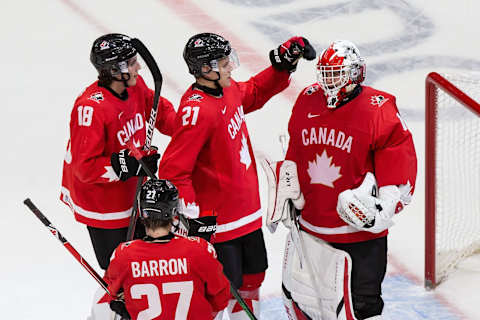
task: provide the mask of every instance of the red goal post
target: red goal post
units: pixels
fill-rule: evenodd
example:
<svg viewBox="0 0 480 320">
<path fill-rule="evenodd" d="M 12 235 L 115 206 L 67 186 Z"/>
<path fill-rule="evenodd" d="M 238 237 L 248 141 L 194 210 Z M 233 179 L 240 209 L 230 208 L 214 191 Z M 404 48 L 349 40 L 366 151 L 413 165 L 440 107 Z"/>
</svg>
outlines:
<svg viewBox="0 0 480 320">
<path fill-rule="evenodd" d="M 425 287 L 432 289 L 449 275 L 458 263 L 468 256 L 480 249 L 480 104 L 473 99 L 480 99 L 480 77 L 443 75 L 433 72 L 426 77 L 425 114 L 426 121 L 425 164 Z"/>
</svg>

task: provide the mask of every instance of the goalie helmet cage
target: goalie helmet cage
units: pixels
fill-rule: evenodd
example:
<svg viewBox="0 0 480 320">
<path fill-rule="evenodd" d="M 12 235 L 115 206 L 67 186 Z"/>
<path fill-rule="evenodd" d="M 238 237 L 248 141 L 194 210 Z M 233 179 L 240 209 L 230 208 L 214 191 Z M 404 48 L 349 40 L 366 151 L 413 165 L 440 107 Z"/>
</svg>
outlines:
<svg viewBox="0 0 480 320">
<path fill-rule="evenodd" d="M 425 288 L 434 289 L 464 259 L 480 249 L 480 104 L 474 100 L 480 100 L 480 76 L 472 74 L 456 75 L 446 75 L 433 72 L 426 77 L 426 115 L 425 167 Z"/>
</svg>

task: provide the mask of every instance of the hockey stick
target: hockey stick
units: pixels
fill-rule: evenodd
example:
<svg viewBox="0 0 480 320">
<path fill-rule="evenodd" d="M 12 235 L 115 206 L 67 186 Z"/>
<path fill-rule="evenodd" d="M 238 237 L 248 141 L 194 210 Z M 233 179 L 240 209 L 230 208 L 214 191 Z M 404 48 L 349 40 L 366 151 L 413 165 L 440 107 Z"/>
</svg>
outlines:
<svg viewBox="0 0 480 320">
<path fill-rule="evenodd" d="M 148 150 L 150 149 L 157 116 L 160 94 L 163 82 L 163 78 L 159 68 L 152 55 L 143 43 L 138 38 L 133 38 L 131 41 L 133 46 L 135 47 L 137 51 L 144 60 L 149 69 L 152 74 L 155 88 L 153 104 L 147 126 L 145 143 L 143 149 Z M 134 201 L 127 234 L 127 242 L 133 239 L 137 218 L 137 203 L 136 199 L 144 179 L 140 176 L 137 183 Z M 144 163 L 140 162 L 146 173 L 150 175 L 147 168 Z"/>
<path fill-rule="evenodd" d="M 233 297 L 234 297 L 251 320 L 257 320 L 257 319 L 246 303 L 240 295 L 237 290 L 229 279 L 230 285 L 230 290 Z M 148 176 L 152 179 L 157 179 L 151 172 L 141 159 L 142 155 L 139 150 L 135 148 L 130 147 L 133 146 L 133 142 L 131 140 L 127 140 L 127 145 L 131 151 L 133 156 L 137 159 L 144 169 Z M 183 215 L 179 215 L 179 218 L 184 225 L 188 227 L 188 223 Z"/>
<path fill-rule="evenodd" d="M 78 252 L 58 230 L 43 214 L 33 203 L 28 197 L 23 202 L 50 231 L 54 237 L 56 237 L 63 245 L 74 257 L 87 271 L 98 283 L 106 292 L 108 295 L 112 296 L 108 288 L 108 285 Z"/>
</svg>

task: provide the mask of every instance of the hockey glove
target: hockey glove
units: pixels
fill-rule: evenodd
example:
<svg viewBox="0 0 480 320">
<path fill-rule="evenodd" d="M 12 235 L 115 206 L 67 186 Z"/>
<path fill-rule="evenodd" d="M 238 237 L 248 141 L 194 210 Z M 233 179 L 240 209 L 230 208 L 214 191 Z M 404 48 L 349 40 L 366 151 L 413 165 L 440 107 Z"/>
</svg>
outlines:
<svg viewBox="0 0 480 320">
<path fill-rule="evenodd" d="M 268 206 L 267 211 L 266 224 L 270 232 L 274 233 L 281 220 L 288 229 L 291 225 L 291 220 L 289 214 L 293 208 L 290 208 L 289 203 L 291 201 L 294 207 L 298 210 L 303 209 L 305 202 L 303 194 L 301 192 L 298 178 L 297 169 L 295 162 L 289 160 L 274 162 L 272 162 L 264 158 L 261 161 L 262 167 L 266 173 L 268 185 Z"/>
<path fill-rule="evenodd" d="M 125 301 L 122 299 L 118 299 L 116 300 L 112 300 L 110 303 L 110 309 L 122 317 L 122 320 L 124 319 L 129 320 L 131 319 L 131 317 L 126 308 Z"/>
<path fill-rule="evenodd" d="M 217 225 L 216 221 L 217 217 L 215 216 L 205 216 L 197 218 L 186 219 L 188 223 L 188 236 L 194 236 L 202 238 L 209 242 L 210 242 L 212 235 L 215 233 Z"/>
<path fill-rule="evenodd" d="M 288 40 L 277 48 L 270 51 L 269 55 L 272 66 L 276 69 L 281 70 L 285 70 L 291 73 L 295 71 L 297 67 L 298 60 L 302 57 L 308 60 L 313 60 L 316 56 L 316 52 L 307 39 L 302 37 L 293 37 Z"/>
<path fill-rule="evenodd" d="M 117 153 L 112 153 L 111 158 L 111 164 L 114 171 L 121 181 L 125 181 L 130 178 L 134 176 L 144 176 L 146 175 L 145 171 L 141 168 L 140 164 L 128 149 L 124 149 Z M 157 153 L 156 149 L 151 149 L 145 153 L 145 155 L 141 159 L 150 170 L 151 172 L 155 173 L 158 168 L 158 161 L 161 155 Z"/>
<path fill-rule="evenodd" d="M 394 224 L 392 220 L 394 214 L 399 212 L 406 205 L 411 201 L 411 187 L 407 184 L 399 187 L 392 185 L 381 187 L 378 191 L 375 177 L 372 173 L 368 173 L 359 188 L 346 190 L 339 194 L 337 205 L 337 211 L 340 217 L 348 224 L 360 230 L 375 233 L 383 232 Z"/>
</svg>

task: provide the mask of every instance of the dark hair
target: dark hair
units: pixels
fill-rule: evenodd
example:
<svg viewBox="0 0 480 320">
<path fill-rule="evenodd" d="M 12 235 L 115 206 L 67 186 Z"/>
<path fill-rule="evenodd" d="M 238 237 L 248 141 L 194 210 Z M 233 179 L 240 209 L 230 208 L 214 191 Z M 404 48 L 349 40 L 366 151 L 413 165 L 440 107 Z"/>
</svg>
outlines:
<svg viewBox="0 0 480 320">
<path fill-rule="evenodd" d="M 160 228 L 165 228 L 169 226 L 173 221 L 173 219 L 168 220 L 164 220 L 144 219 L 143 222 L 144 226 L 148 229 L 154 230 Z"/>
<path fill-rule="evenodd" d="M 109 71 L 105 70 L 101 70 L 99 73 L 98 78 L 98 85 L 104 87 L 109 87 L 113 81 L 113 79 Z"/>
</svg>

